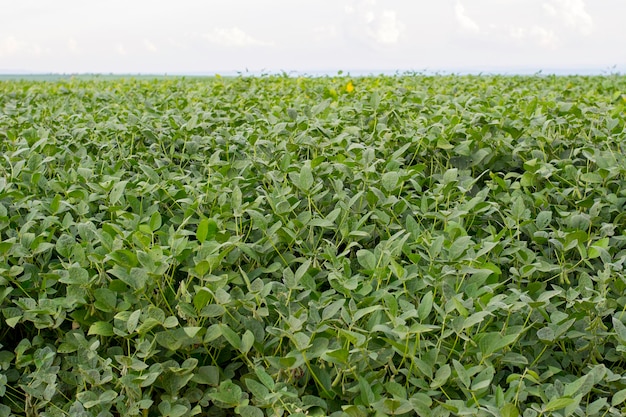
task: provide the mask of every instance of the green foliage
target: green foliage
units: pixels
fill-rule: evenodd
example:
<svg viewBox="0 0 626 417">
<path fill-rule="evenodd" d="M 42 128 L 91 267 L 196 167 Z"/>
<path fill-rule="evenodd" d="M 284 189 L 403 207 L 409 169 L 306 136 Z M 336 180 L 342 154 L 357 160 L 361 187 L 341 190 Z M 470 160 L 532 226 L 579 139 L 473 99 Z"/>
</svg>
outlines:
<svg viewBox="0 0 626 417">
<path fill-rule="evenodd" d="M 13 81 L 0 83 L 0 415 L 55 416 L 322 415 L 517 416 L 620 416 L 626 411 L 626 360 L 626 220 L 625 79 L 621 77 L 406 77 L 335 78 L 244 77 L 203 79 Z"/>
</svg>

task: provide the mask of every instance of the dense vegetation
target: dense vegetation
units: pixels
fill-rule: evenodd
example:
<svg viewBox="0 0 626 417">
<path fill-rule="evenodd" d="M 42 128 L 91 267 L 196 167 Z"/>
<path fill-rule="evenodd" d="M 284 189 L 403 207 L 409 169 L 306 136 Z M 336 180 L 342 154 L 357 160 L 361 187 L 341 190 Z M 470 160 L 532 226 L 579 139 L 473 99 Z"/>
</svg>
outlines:
<svg viewBox="0 0 626 417">
<path fill-rule="evenodd" d="M 210 79 L 13 81 L 0 83 L 0 416 L 176 416 L 197 415 L 258 417 L 279 415 L 560 416 L 621 416 L 626 412 L 626 182 L 625 77 L 400 76 L 357 78 L 219 77 Z"/>
</svg>

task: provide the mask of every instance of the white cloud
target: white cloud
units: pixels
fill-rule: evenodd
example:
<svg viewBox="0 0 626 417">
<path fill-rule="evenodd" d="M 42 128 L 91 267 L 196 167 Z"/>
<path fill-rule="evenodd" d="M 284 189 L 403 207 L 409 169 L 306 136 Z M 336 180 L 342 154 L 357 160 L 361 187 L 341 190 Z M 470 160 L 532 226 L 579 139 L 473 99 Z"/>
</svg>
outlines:
<svg viewBox="0 0 626 417">
<path fill-rule="evenodd" d="M 8 56 L 12 55 L 16 53 L 22 49 L 25 43 L 19 41 L 13 36 L 9 36 L 5 38 L 0 42 L 0 56 Z"/>
<path fill-rule="evenodd" d="M 509 27 L 508 33 L 511 38 L 523 44 L 529 41 L 545 49 L 556 50 L 560 43 L 560 39 L 554 31 L 538 25 L 534 25 L 531 27 L 514 27 L 516 26 Z"/>
<path fill-rule="evenodd" d="M 75 53 L 79 52 L 78 42 L 73 38 L 69 38 L 67 42 L 67 47 L 70 52 Z"/>
<path fill-rule="evenodd" d="M 550 2 L 543 3 L 544 10 L 550 15 L 563 20 L 568 27 L 576 29 L 583 35 L 589 35 L 593 32 L 594 22 L 590 14 L 586 10 L 584 0 L 550 0 Z"/>
<path fill-rule="evenodd" d="M 345 6 L 344 10 L 347 16 L 347 23 L 346 25 L 349 36 L 375 45 L 390 45 L 398 43 L 402 34 L 405 29 L 404 23 L 398 17 L 396 11 L 387 9 L 382 10 L 376 9 L 376 0 L 362 0 L 353 4 Z"/>
<path fill-rule="evenodd" d="M 12 35 L 0 40 L 0 57 L 7 56 L 40 56 L 44 54 L 50 54 L 51 52 L 49 48 L 44 49 L 39 44 L 21 40 Z"/>
<path fill-rule="evenodd" d="M 380 17 L 380 21 L 375 30 L 375 39 L 382 44 L 393 44 L 398 42 L 404 25 L 397 19 L 397 15 L 395 11 L 385 10 Z"/>
<path fill-rule="evenodd" d="M 202 37 L 209 41 L 209 42 L 220 46 L 231 47 L 262 46 L 273 46 L 273 43 L 260 40 L 253 37 L 237 27 L 232 27 L 230 28 L 215 28 L 209 33 L 202 35 Z"/>
<path fill-rule="evenodd" d="M 539 45 L 545 48 L 550 49 L 557 49 L 559 43 L 559 39 L 557 35 L 551 30 L 538 26 L 533 26 L 530 31 L 530 35 L 534 38 Z"/>
<path fill-rule="evenodd" d="M 145 39 L 143 43 L 144 43 L 144 46 L 148 51 L 153 52 L 157 52 L 158 50 L 158 49 L 154 43 L 147 39 Z"/>
<path fill-rule="evenodd" d="M 455 16 L 462 29 L 469 32 L 474 33 L 480 33 L 480 26 L 470 17 L 466 14 L 464 6 L 462 5 L 460 1 L 457 1 L 455 5 Z"/>
<path fill-rule="evenodd" d="M 167 43 L 177 49 L 184 50 L 186 50 L 190 48 L 188 44 L 184 43 L 179 40 L 171 38 L 167 38 Z M 189 37 L 189 35 L 186 36 Z"/>
<path fill-rule="evenodd" d="M 319 26 L 314 28 L 313 31 L 316 41 L 325 41 L 337 38 L 338 34 L 337 26 L 333 25 L 329 25 L 327 26 Z"/>
</svg>

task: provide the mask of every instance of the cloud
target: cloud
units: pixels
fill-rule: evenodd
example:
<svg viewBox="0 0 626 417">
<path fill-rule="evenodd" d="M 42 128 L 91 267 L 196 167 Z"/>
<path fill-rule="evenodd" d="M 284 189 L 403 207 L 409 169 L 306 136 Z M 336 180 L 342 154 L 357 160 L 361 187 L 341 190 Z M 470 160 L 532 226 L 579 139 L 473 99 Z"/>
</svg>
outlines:
<svg viewBox="0 0 626 417">
<path fill-rule="evenodd" d="M 375 36 L 376 41 L 382 44 L 393 44 L 398 42 L 404 25 L 397 19 L 397 15 L 395 11 L 388 10 L 384 10 L 375 29 Z"/>
<path fill-rule="evenodd" d="M 67 47 L 70 52 L 75 53 L 79 52 L 78 42 L 73 38 L 69 38 L 67 42 Z"/>
<path fill-rule="evenodd" d="M 183 50 L 187 50 L 191 47 L 186 43 L 182 42 L 179 40 L 172 38 L 168 38 L 167 40 L 167 44 L 177 49 Z M 189 35 L 186 36 L 189 37 Z"/>
<path fill-rule="evenodd" d="M 584 0 L 551 0 L 542 4 L 544 9 L 549 15 L 561 19 L 569 27 L 575 29 L 584 35 L 589 35 L 593 32 L 594 22 L 590 14 L 586 10 Z"/>
<path fill-rule="evenodd" d="M 560 39 L 554 31 L 538 25 L 534 25 L 531 27 L 514 27 L 516 26 L 509 27 L 509 37 L 523 44 L 528 40 L 543 48 L 554 50 L 558 48 L 560 44 Z"/>
<path fill-rule="evenodd" d="M 396 11 L 387 9 L 379 10 L 376 6 L 376 0 L 362 0 L 344 7 L 347 19 L 347 29 L 348 35 L 352 38 L 358 39 L 367 43 L 377 45 L 392 45 L 398 43 L 405 28 L 404 24 L 398 17 Z"/>
<path fill-rule="evenodd" d="M 256 39 L 237 27 L 233 27 L 229 28 L 215 28 L 209 33 L 203 34 L 202 37 L 211 43 L 216 45 L 228 47 L 266 46 L 273 46 L 274 42 L 268 42 Z"/>
<path fill-rule="evenodd" d="M 24 43 L 19 41 L 13 36 L 9 36 L 5 38 L 0 42 L 0 56 L 9 56 L 15 54 L 23 48 Z"/>
<path fill-rule="evenodd" d="M 18 39 L 13 36 L 9 36 L 2 39 L 0 39 L 0 57 L 7 56 L 29 55 L 34 56 L 39 56 L 45 53 L 47 54 L 51 53 L 49 49 L 44 50 L 39 44 Z"/>
<path fill-rule="evenodd" d="M 460 24 L 461 28 L 468 32 L 475 33 L 480 33 L 480 26 L 471 18 L 466 14 L 464 6 L 462 5 L 460 1 L 457 1 L 454 8 L 455 12 L 455 16 L 458 23 Z"/>
<path fill-rule="evenodd" d="M 325 26 L 319 26 L 314 28 L 313 31 L 314 36 L 317 41 L 324 41 L 329 40 L 336 39 L 338 35 L 338 31 L 336 25 L 329 25 Z"/>
<path fill-rule="evenodd" d="M 540 46 L 549 49 L 556 49 L 559 45 L 559 39 L 557 35 L 551 30 L 538 26 L 533 26 L 530 31 L 530 34 Z"/>
<path fill-rule="evenodd" d="M 144 39 L 144 42 L 143 42 L 145 49 L 151 52 L 157 52 L 158 49 L 154 43 L 147 39 Z"/>
</svg>

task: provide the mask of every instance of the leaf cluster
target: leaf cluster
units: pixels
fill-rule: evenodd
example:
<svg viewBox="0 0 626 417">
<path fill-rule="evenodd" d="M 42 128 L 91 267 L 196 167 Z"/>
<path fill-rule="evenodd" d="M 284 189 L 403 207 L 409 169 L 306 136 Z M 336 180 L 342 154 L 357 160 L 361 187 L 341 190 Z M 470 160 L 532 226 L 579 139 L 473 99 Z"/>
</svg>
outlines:
<svg viewBox="0 0 626 417">
<path fill-rule="evenodd" d="M 13 81 L 0 83 L 0 415 L 59 416 L 315 415 L 526 416 L 620 416 L 625 412 L 626 290 L 626 235 L 625 78 L 617 77 L 408 76 L 335 78 L 244 77 L 210 79 Z"/>
</svg>

